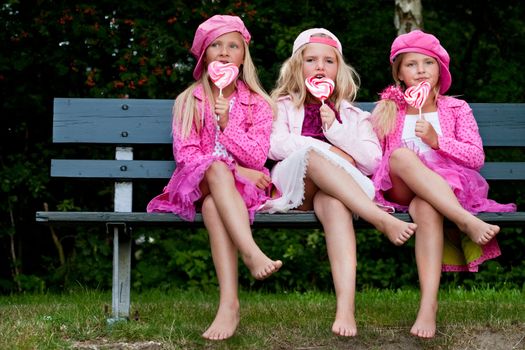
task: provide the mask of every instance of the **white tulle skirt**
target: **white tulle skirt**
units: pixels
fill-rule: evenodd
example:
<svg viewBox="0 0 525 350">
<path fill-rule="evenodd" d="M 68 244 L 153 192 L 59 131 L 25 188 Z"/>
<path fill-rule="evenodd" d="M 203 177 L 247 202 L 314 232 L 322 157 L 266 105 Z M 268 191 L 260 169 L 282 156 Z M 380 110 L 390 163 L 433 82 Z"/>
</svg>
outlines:
<svg viewBox="0 0 525 350">
<path fill-rule="evenodd" d="M 305 183 L 304 181 L 309 160 L 310 151 L 314 151 L 328 160 L 333 164 L 343 169 L 349 173 L 370 199 L 374 199 L 375 191 L 374 186 L 371 180 L 363 174 L 353 165 L 335 153 L 315 146 L 310 146 L 296 151 L 275 165 L 271 172 L 272 182 L 280 196 L 269 200 L 260 207 L 258 211 L 271 213 L 280 212 L 285 212 L 297 208 L 303 203 L 305 191 Z M 346 186 L 342 178 L 339 186 Z"/>
</svg>

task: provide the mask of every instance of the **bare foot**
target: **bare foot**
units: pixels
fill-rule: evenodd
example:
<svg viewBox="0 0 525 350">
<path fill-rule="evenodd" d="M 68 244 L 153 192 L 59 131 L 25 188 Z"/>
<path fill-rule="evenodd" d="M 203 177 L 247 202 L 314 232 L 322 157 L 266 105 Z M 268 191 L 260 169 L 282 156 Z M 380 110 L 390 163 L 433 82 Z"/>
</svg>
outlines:
<svg viewBox="0 0 525 350">
<path fill-rule="evenodd" d="M 485 245 L 500 232 L 500 227 L 496 225 L 489 224 L 470 214 L 469 217 L 463 224 L 457 226 L 475 243 L 479 245 Z"/>
<path fill-rule="evenodd" d="M 267 278 L 280 269 L 282 265 L 282 261 L 278 260 L 272 260 L 265 255 L 262 252 L 256 256 L 243 256 L 243 260 L 250 271 L 253 277 L 258 280 L 262 280 Z"/>
<path fill-rule="evenodd" d="M 393 244 L 399 246 L 403 244 L 410 239 L 415 232 L 417 228 L 417 224 L 405 222 L 394 217 L 387 213 L 387 219 L 383 220 L 379 226 L 376 226 L 377 229 L 384 233 Z"/>
<path fill-rule="evenodd" d="M 220 305 L 214 320 L 207 330 L 202 334 L 202 337 L 209 340 L 224 340 L 231 337 L 234 334 L 239 322 L 239 306 L 238 302 L 233 305 Z"/>
<path fill-rule="evenodd" d="M 417 318 L 415 322 L 410 331 L 412 335 L 422 338 L 434 338 L 436 331 L 436 320 L 437 306 L 433 306 L 425 307 L 421 306 L 418 312 Z"/>
<path fill-rule="evenodd" d="M 332 326 L 332 331 L 335 335 L 345 337 L 353 337 L 357 335 L 357 328 L 354 316 L 353 314 L 349 314 L 344 317 L 337 315 L 335 320 Z"/>
</svg>

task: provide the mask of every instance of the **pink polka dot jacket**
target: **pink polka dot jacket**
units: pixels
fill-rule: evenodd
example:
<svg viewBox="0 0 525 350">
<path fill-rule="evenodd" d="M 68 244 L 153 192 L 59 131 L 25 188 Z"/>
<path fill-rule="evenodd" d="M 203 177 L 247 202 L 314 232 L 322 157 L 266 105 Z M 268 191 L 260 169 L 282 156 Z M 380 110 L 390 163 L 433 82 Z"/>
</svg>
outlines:
<svg viewBox="0 0 525 350">
<path fill-rule="evenodd" d="M 245 202 L 252 221 L 255 212 L 268 198 L 265 191 L 257 188 L 254 184 L 247 179 L 239 175 L 235 168 L 236 164 L 270 174 L 264 166 L 268 155 L 273 117 L 273 112 L 269 104 L 260 96 L 251 92 L 243 82 L 238 79 L 236 90 L 233 97 L 235 101 L 230 110 L 228 123 L 224 131 L 217 130 L 215 117 L 208 102 L 202 103 L 205 97 L 202 86 L 198 86 L 194 92 L 194 96 L 198 101 L 198 108 L 204 107 L 203 116 L 203 125 L 199 133 L 194 128 L 188 137 L 183 138 L 174 127 L 173 134 L 173 151 L 177 166 L 169 182 L 161 194 L 150 201 L 147 207 L 147 212 L 172 212 L 187 220 L 193 220 L 196 212 L 196 204 L 202 195 L 199 186 L 209 166 L 215 161 L 224 161 L 232 171 L 235 179 L 236 187 Z M 228 155 L 214 155 L 216 140 L 226 149 Z"/>
</svg>

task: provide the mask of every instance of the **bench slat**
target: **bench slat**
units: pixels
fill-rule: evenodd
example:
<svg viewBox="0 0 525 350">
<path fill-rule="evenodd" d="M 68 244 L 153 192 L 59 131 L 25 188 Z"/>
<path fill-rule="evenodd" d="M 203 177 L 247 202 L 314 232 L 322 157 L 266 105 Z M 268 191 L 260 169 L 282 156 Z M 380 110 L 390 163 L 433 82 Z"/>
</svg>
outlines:
<svg viewBox="0 0 525 350">
<path fill-rule="evenodd" d="M 108 212 L 36 212 L 36 221 L 40 223 L 53 224 L 114 224 L 125 223 L 131 226 L 136 226 L 163 225 L 175 228 L 203 227 L 202 214 L 197 214 L 194 222 L 188 222 L 175 215 L 168 213 L 156 213 L 136 212 L 130 213 Z M 253 227 L 273 227 L 290 228 L 315 227 L 322 228 L 320 223 L 312 211 L 302 212 L 296 212 L 270 214 L 264 213 L 257 213 Z M 476 216 L 487 222 L 494 223 L 503 226 L 509 226 L 517 223 L 522 224 L 525 220 L 525 212 L 517 212 L 513 213 L 481 213 Z M 355 228 L 372 226 L 363 220 L 359 220 L 355 221 Z M 404 221 L 410 221 L 409 215 L 404 213 L 397 213 L 393 215 Z"/>
<path fill-rule="evenodd" d="M 166 179 L 170 178 L 175 167 L 174 161 L 130 160 L 79 160 L 53 159 L 51 163 L 51 177 L 79 178 L 119 179 L 123 180 L 140 179 Z M 525 163 L 515 162 L 499 162 L 495 163 L 486 163 L 480 173 L 488 180 L 525 180 Z"/>
<path fill-rule="evenodd" d="M 511 103 L 472 103 L 471 106 L 479 128 L 480 134 L 482 138 L 484 147 L 495 147 L 499 146 L 510 147 L 521 147 L 525 146 L 525 104 Z"/>
<path fill-rule="evenodd" d="M 147 160 L 79 160 L 53 159 L 51 162 L 51 177 L 79 178 L 117 179 L 123 180 L 136 179 L 169 179 L 175 168 L 175 161 Z"/>
<path fill-rule="evenodd" d="M 481 175 L 488 180 L 525 180 L 525 163 L 521 162 L 488 162 L 484 164 L 484 167 L 480 171 Z"/>
<path fill-rule="evenodd" d="M 173 104 L 173 100 L 133 99 L 100 99 L 78 98 L 55 98 L 54 106 L 53 143 L 98 143 L 127 145 L 140 144 L 171 144 L 171 112 Z M 525 104 L 473 103 L 471 106 L 479 126 L 484 145 L 488 147 L 520 147 L 525 146 Z M 370 102 L 358 102 L 357 106 L 365 110 L 371 110 L 375 104 Z"/>
<path fill-rule="evenodd" d="M 55 98 L 54 103 L 53 136 L 53 143 L 98 143 L 130 145 L 135 144 L 168 144 L 172 143 L 171 134 L 171 111 L 174 100 L 131 99 L 98 99 L 76 98 Z"/>
</svg>

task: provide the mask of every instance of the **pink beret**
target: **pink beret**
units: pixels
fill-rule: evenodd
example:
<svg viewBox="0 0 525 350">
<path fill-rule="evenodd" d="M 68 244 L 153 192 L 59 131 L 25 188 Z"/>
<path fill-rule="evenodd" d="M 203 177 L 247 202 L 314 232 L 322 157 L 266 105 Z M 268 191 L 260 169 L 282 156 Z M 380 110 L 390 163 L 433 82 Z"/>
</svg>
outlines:
<svg viewBox="0 0 525 350">
<path fill-rule="evenodd" d="M 198 60 L 193 73 L 193 77 L 197 80 L 202 76 L 204 55 L 206 50 L 211 43 L 221 35 L 231 32 L 239 32 L 243 37 L 247 44 L 250 42 L 251 36 L 241 19 L 237 16 L 223 15 L 215 15 L 199 25 L 196 31 L 192 45 L 191 52 L 196 58 Z"/>
</svg>

